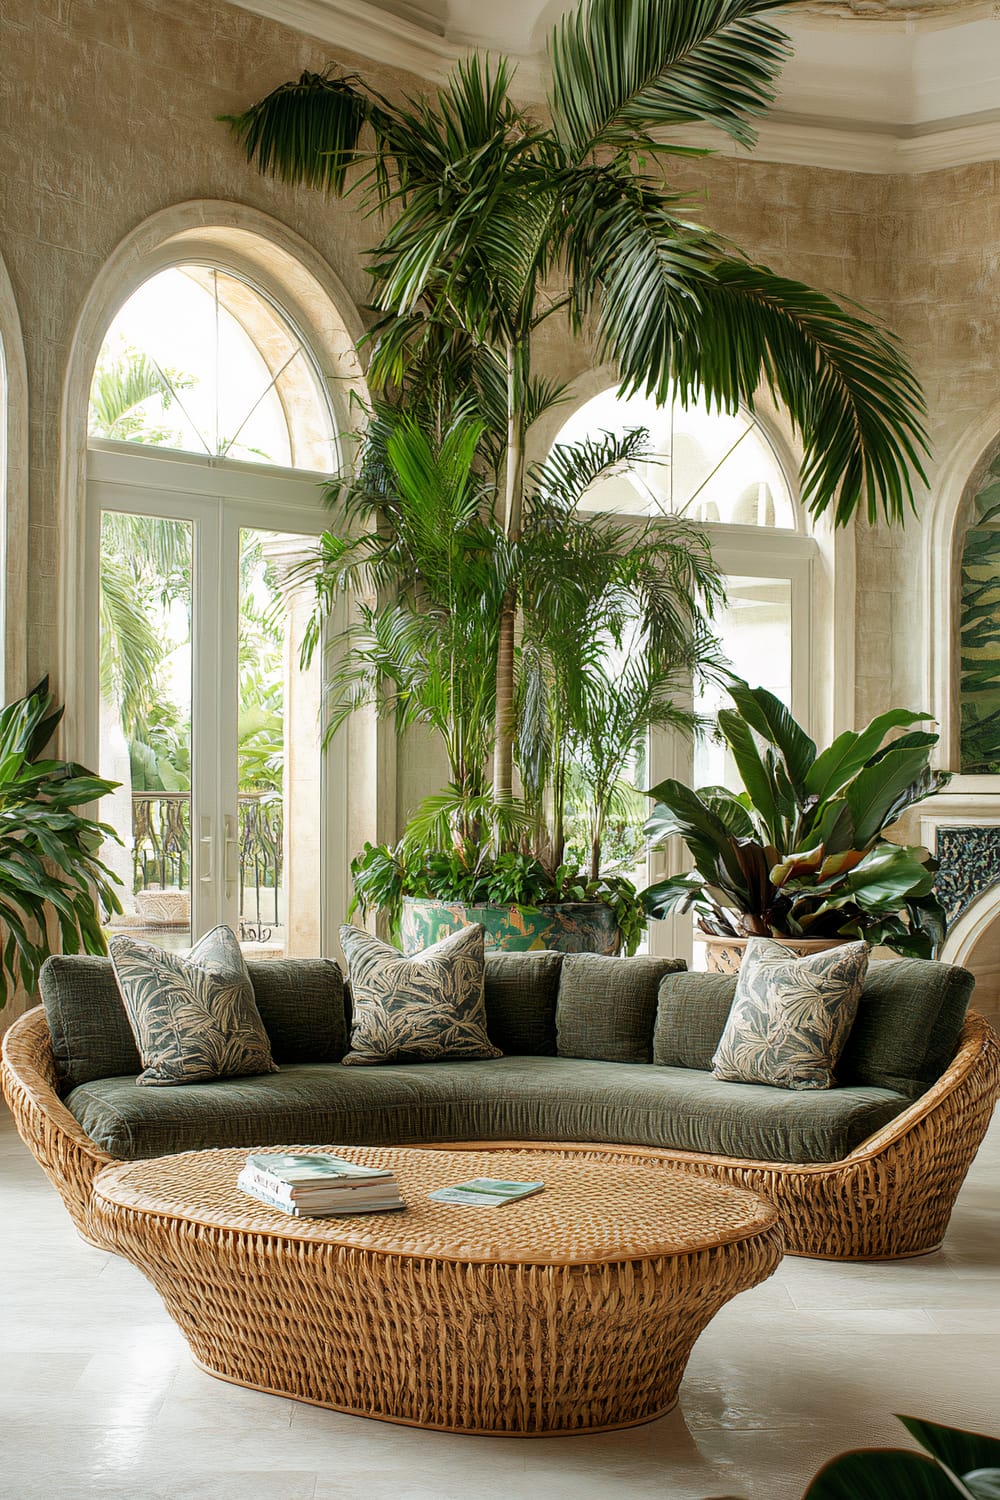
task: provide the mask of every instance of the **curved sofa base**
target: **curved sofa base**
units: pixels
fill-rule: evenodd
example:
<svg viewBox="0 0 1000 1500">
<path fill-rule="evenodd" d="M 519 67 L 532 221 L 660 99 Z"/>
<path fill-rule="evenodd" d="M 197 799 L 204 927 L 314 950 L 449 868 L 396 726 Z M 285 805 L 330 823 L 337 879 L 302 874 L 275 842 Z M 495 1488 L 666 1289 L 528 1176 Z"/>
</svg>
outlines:
<svg viewBox="0 0 1000 1500">
<path fill-rule="evenodd" d="M 781 1213 L 787 1253 L 814 1258 L 847 1261 L 909 1258 L 933 1252 L 943 1240 L 956 1197 L 986 1131 L 1000 1087 L 1000 1041 L 985 1019 L 969 1014 L 952 1064 L 937 1082 L 910 1107 L 844 1159 L 833 1163 L 804 1165 L 757 1162 L 645 1147 L 559 1143 L 566 1154 L 613 1153 L 621 1159 L 678 1167 L 751 1189 L 775 1204 Z M 104 1249 L 90 1217 L 91 1184 L 96 1173 L 115 1160 L 93 1143 L 58 1097 L 56 1073 L 44 1011 L 38 1006 L 13 1023 L 4 1039 L 0 1080 L 19 1133 L 56 1187 L 82 1236 Z M 527 1142 L 474 1142 L 479 1150 L 498 1150 Z"/>
</svg>

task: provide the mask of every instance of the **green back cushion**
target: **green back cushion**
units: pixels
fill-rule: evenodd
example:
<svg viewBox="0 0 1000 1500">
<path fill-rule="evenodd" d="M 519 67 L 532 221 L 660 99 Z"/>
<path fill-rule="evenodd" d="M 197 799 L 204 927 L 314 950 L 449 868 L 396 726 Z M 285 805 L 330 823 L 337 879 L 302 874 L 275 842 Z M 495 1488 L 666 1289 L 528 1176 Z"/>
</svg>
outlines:
<svg viewBox="0 0 1000 1500">
<path fill-rule="evenodd" d="M 492 950 L 485 955 L 485 1002 L 488 1034 L 505 1055 L 556 1056 L 556 1011 L 563 954 L 549 950 L 523 952 Z"/>
<path fill-rule="evenodd" d="M 556 1012 L 558 1056 L 619 1062 L 648 1063 L 653 1059 L 653 1038 L 659 984 L 664 975 L 685 968 L 683 960 L 645 956 L 622 958 L 583 953 L 566 955 L 563 959 Z"/>
<path fill-rule="evenodd" d="M 858 1015 L 837 1069 L 838 1081 L 845 1085 L 865 1085 L 893 1089 L 915 1097 L 942 1075 L 954 1055 L 975 984 L 974 975 L 961 967 L 926 960 L 897 959 L 871 964 L 863 991 Z"/>
<path fill-rule="evenodd" d="M 137 1076 L 142 1066 L 109 959 L 101 957 L 54 955 L 45 962 L 40 977 L 40 991 L 48 1022 L 55 1059 L 65 1090 L 98 1078 Z M 338 966 L 327 959 L 266 960 L 248 965 L 257 1006 L 272 1045 L 272 1053 L 277 1063 L 339 1061 L 347 1049 L 343 980 Z"/>
<path fill-rule="evenodd" d="M 858 1013 L 835 1072 L 839 1086 L 867 1086 L 888 1089 L 915 1099 L 942 1074 L 954 1055 L 975 981 L 973 975 L 963 968 L 925 960 L 897 959 L 871 963 L 863 986 Z M 661 982 L 654 1043 L 654 1062 L 666 1066 L 711 1070 L 713 1056 L 728 1019 L 736 988 L 736 976 L 695 973 L 668 974 Z"/>
<path fill-rule="evenodd" d="M 658 1006 L 654 1034 L 653 1061 L 660 1066 L 690 1068 L 710 1072 L 713 1058 L 729 1016 L 736 990 L 737 976 L 689 972 L 666 974 L 660 981 Z"/>
<path fill-rule="evenodd" d="M 271 1041 L 273 1054 L 278 1064 L 339 1061 L 347 1051 L 348 1037 L 344 979 L 338 964 L 330 959 L 277 959 L 248 964 L 257 1005 Z"/>
</svg>

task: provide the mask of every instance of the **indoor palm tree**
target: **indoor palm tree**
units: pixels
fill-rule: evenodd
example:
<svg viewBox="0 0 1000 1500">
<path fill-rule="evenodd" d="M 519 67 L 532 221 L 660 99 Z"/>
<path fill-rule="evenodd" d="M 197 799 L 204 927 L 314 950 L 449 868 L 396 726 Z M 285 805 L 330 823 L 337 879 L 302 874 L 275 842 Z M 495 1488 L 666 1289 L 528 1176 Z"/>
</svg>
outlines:
<svg viewBox="0 0 1000 1500">
<path fill-rule="evenodd" d="M 841 526 L 862 506 L 870 519 L 900 520 L 912 498 L 910 470 L 920 474 L 924 402 L 896 338 L 857 311 L 752 261 L 691 217 L 690 207 L 664 177 L 671 155 L 692 151 L 669 137 L 679 126 L 711 124 L 742 145 L 753 144 L 752 120 L 767 111 L 788 46 L 782 33 L 763 18 L 789 0 L 592 0 L 560 23 L 549 40 L 551 82 L 545 123 L 535 119 L 511 98 L 509 65 L 473 56 L 434 96 L 388 100 L 355 75 L 304 73 L 229 121 L 249 160 L 263 171 L 339 195 L 359 188 L 391 221 L 370 259 L 375 307 L 371 376 L 376 387 L 391 383 L 442 347 L 464 341 L 471 349 L 480 391 L 503 412 L 504 528 L 512 545 L 525 529 L 526 432 L 541 403 L 531 363 L 537 331 L 548 319 L 560 315 L 574 335 L 593 328 L 596 358 L 615 362 L 625 390 L 686 399 L 697 392 L 722 409 L 751 408 L 761 384 L 782 402 L 803 438 L 802 498 L 812 515 L 830 511 Z M 516 598 L 508 589 L 499 627 L 493 796 L 511 799 Z"/>
</svg>

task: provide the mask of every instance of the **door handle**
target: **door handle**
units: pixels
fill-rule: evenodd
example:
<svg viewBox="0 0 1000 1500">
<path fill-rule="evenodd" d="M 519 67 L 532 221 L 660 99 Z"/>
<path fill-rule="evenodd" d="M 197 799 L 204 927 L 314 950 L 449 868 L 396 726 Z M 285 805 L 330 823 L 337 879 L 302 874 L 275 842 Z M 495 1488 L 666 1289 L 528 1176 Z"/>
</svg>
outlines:
<svg viewBox="0 0 1000 1500">
<path fill-rule="evenodd" d="M 211 884 L 214 877 L 214 842 L 211 817 L 203 814 L 200 819 L 199 853 L 199 879 L 201 884 Z"/>
<path fill-rule="evenodd" d="M 238 834 L 238 821 L 235 815 L 227 814 L 224 818 L 224 874 L 227 900 L 231 895 L 232 889 L 239 879 L 239 864 L 240 842 Z"/>
</svg>

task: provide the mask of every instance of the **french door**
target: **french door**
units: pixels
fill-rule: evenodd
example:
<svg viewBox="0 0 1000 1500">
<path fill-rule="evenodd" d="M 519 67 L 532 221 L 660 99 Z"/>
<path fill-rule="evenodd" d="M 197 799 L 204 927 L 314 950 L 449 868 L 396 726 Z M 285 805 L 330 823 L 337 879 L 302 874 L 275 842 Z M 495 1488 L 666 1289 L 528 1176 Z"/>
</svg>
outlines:
<svg viewBox="0 0 1000 1500">
<path fill-rule="evenodd" d="M 337 769 L 344 757 L 322 751 L 322 651 L 303 669 L 299 657 L 312 597 L 296 572 L 325 524 L 317 476 L 145 451 L 104 443 L 90 451 L 88 536 L 89 597 L 101 601 L 88 624 L 93 675 L 87 702 L 100 706 L 94 732 L 101 772 L 120 785 L 101 810 L 123 843 L 104 852 L 123 880 L 125 914 L 117 924 L 165 947 L 184 948 L 221 921 L 236 930 L 249 957 L 330 953 L 334 925 L 344 910 L 346 854 L 343 816 L 329 814 L 345 805 Z"/>
</svg>

